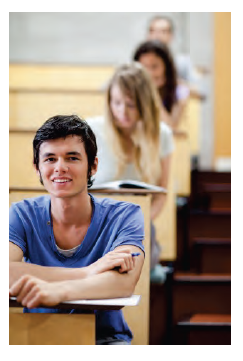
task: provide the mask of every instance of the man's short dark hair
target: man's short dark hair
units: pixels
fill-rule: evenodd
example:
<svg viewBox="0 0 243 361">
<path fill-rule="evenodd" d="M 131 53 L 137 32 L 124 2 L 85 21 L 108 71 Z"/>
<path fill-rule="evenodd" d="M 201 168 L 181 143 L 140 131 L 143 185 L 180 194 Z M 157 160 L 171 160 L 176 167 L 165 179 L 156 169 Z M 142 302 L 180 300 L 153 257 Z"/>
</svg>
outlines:
<svg viewBox="0 0 243 361">
<path fill-rule="evenodd" d="M 46 141 L 54 139 L 65 138 L 70 135 L 76 135 L 80 137 L 82 142 L 84 143 L 84 147 L 87 155 L 88 163 L 88 187 L 91 187 L 93 183 L 91 176 L 92 167 L 94 166 L 95 158 L 97 154 L 97 147 L 96 138 L 92 130 L 86 121 L 80 118 L 76 115 L 56 115 L 56 116 L 49 118 L 37 131 L 33 141 L 33 148 L 34 158 L 33 162 L 37 170 L 39 170 L 39 152 L 41 144 Z"/>
</svg>

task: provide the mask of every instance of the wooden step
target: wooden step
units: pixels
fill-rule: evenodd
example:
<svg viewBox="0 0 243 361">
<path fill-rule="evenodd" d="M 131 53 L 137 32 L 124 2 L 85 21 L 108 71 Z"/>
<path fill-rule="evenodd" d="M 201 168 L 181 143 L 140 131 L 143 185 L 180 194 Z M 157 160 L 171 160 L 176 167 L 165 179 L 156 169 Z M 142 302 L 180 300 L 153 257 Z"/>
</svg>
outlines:
<svg viewBox="0 0 243 361">
<path fill-rule="evenodd" d="M 173 278 L 172 304 L 173 312 L 173 325 L 175 325 L 182 319 L 193 314 L 231 314 L 231 276 L 228 274 L 203 274 L 175 272 Z"/>
<path fill-rule="evenodd" d="M 175 343 L 179 344 L 202 345 L 214 345 L 231 344 L 231 314 L 194 314 L 183 319 L 177 323 L 177 330 Z"/>
<path fill-rule="evenodd" d="M 222 210 L 198 211 L 190 211 L 189 228 L 189 236 L 191 240 L 196 237 L 207 238 L 231 238 L 231 213 L 229 210 L 225 210 L 221 209 Z"/>
<path fill-rule="evenodd" d="M 187 326 L 231 326 L 231 315 L 219 314 L 195 314 L 190 317 L 181 321 L 178 322 L 178 325 Z"/>
<path fill-rule="evenodd" d="M 191 273 L 187 272 L 188 273 L 180 272 L 176 272 L 173 278 L 174 282 L 185 283 L 193 283 L 200 282 L 198 283 L 211 282 L 209 283 L 221 282 L 225 283 L 226 282 L 231 282 L 231 275 L 229 274 L 208 274 L 204 273 L 204 274 Z"/>
<path fill-rule="evenodd" d="M 231 207 L 231 172 L 200 171 L 194 169 L 191 173 L 191 195 L 190 200 L 191 204 L 194 209 L 200 208 L 201 209 L 215 209 L 219 208 L 230 209 Z"/>
<path fill-rule="evenodd" d="M 220 172 L 208 170 L 202 171 L 194 170 L 192 173 L 192 179 L 195 184 L 196 181 L 197 185 L 199 185 L 207 183 L 217 183 L 215 184 L 224 183 L 231 183 L 231 172 Z"/>
<path fill-rule="evenodd" d="M 229 183 L 204 183 L 199 191 L 200 196 L 204 199 L 203 203 L 205 206 L 206 204 L 208 209 L 231 209 L 231 184 Z"/>
<path fill-rule="evenodd" d="M 168 314 L 170 311 L 171 303 L 172 302 L 168 303 L 169 291 L 166 284 L 160 284 L 150 283 L 150 311 L 149 322 L 150 326 L 149 333 L 149 345 L 155 345 L 168 344 L 167 340 L 168 336 Z"/>
<path fill-rule="evenodd" d="M 195 263 L 196 261 L 194 251 L 194 238 L 213 238 L 217 239 L 222 238 L 231 238 L 231 212 L 227 210 L 227 211 L 221 209 L 217 211 L 213 210 L 209 211 L 190 211 L 189 221 L 188 226 L 188 237 L 184 241 L 184 258 L 186 258 L 187 269 L 196 270 Z"/>
<path fill-rule="evenodd" d="M 193 244 L 193 250 L 191 258 L 191 268 L 200 273 L 231 273 L 231 238 L 195 238 L 192 240 Z"/>
</svg>

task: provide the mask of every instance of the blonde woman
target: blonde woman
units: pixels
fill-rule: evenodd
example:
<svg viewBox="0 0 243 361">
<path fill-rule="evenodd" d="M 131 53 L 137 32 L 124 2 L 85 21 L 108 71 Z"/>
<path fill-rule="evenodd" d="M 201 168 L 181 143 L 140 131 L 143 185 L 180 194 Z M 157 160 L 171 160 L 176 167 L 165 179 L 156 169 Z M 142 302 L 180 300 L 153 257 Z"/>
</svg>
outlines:
<svg viewBox="0 0 243 361">
<path fill-rule="evenodd" d="M 171 159 L 171 155 L 173 151 L 173 137 L 171 129 L 163 122 L 160 121 L 161 117 L 160 110 L 161 109 L 159 96 L 151 78 L 146 69 L 138 62 L 133 63 L 121 66 L 116 70 L 109 83 L 106 98 L 106 113 L 104 117 L 100 116 L 87 120 L 96 135 L 98 147 L 98 153 L 99 165 L 94 184 L 110 181 L 124 179 L 129 179 L 138 180 L 167 188 Z M 154 195 L 152 201 L 151 216 L 152 222 L 161 211 L 166 199 L 166 195 Z M 160 249 L 155 240 L 154 231 L 154 227 L 152 227 L 151 269 L 159 262 Z"/>
</svg>

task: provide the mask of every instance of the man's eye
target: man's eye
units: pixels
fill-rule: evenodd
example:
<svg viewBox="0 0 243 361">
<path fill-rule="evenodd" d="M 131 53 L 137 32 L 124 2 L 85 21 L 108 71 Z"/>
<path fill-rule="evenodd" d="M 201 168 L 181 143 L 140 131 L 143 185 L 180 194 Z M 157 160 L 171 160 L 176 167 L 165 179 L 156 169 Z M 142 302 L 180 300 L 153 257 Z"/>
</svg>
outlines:
<svg viewBox="0 0 243 361">
<path fill-rule="evenodd" d="M 69 157 L 69 160 L 74 161 L 79 159 L 76 157 Z"/>
<path fill-rule="evenodd" d="M 47 162 L 52 162 L 56 159 L 49 157 L 51 158 L 48 158 L 44 161 Z"/>
</svg>

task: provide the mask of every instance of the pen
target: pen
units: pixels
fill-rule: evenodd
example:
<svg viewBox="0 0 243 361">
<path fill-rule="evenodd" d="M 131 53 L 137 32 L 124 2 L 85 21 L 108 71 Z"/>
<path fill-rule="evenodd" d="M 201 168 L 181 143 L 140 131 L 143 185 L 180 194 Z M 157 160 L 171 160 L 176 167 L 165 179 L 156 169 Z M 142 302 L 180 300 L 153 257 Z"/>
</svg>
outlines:
<svg viewBox="0 0 243 361">
<path fill-rule="evenodd" d="M 140 255 L 140 252 L 136 252 L 138 253 L 131 253 L 132 257 L 135 257 Z"/>
</svg>

